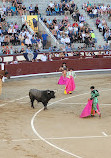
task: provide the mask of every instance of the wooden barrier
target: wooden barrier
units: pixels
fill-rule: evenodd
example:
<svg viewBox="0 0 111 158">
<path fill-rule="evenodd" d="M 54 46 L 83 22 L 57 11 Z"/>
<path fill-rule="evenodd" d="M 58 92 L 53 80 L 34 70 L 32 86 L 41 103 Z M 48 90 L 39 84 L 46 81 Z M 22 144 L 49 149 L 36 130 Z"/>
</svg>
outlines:
<svg viewBox="0 0 111 158">
<path fill-rule="evenodd" d="M 63 62 L 66 62 L 67 67 L 69 68 L 73 68 L 75 70 L 85 70 L 102 69 L 111 69 L 111 58 L 78 58 L 80 59 L 75 59 L 59 60 L 43 62 L 28 62 L 16 64 L 9 64 L 5 65 L 5 67 L 11 76 L 17 76 L 31 74 L 45 73 L 56 72 L 58 71 L 60 66 L 61 66 Z"/>
</svg>

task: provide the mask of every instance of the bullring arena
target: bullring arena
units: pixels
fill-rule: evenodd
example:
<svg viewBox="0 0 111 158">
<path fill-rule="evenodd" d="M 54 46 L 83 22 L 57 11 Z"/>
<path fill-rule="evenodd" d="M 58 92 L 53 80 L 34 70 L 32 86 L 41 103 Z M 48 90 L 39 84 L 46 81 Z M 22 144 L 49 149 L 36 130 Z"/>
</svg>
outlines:
<svg viewBox="0 0 111 158">
<path fill-rule="evenodd" d="M 111 92 L 111 73 L 97 73 L 78 73 L 75 80 L 76 86 L 76 90 L 72 94 L 64 95 L 64 86 L 58 85 L 57 83 L 60 76 L 38 77 L 34 77 L 18 79 L 13 79 L 7 80 L 3 85 L 3 89 L 2 94 L 0 97 L 0 128 L 1 126 L 0 135 L 0 158 L 73 158 L 111 158 L 111 152 L 110 148 L 111 144 L 111 100 L 110 96 Z M 90 91 L 89 86 L 94 85 L 98 89 L 100 93 L 99 100 L 100 109 L 102 116 L 100 119 L 96 113 L 96 117 L 81 118 L 79 117 L 81 113 L 87 102 L 88 98 L 90 98 Z M 56 90 L 56 99 L 51 99 L 48 105 L 48 110 L 44 111 L 41 103 L 34 102 L 35 109 L 30 108 L 30 101 L 28 95 L 29 90 L 31 88 Z"/>
</svg>

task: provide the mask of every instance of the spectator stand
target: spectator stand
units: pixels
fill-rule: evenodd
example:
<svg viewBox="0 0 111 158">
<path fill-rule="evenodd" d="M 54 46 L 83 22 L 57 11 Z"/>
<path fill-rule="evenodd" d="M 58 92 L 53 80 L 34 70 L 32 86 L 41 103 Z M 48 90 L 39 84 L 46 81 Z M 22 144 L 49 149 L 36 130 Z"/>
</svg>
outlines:
<svg viewBox="0 0 111 158">
<path fill-rule="evenodd" d="M 104 5 L 104 3 L 96 3 L 92 5 L 93 4 L 87 5 L 89 4 L 84 3 L 82 7 L 87 13 L 90 17 L 90 18 L 94 18 L 95 19 L 96 17 L 96 22 L 94 21 L 96 24 L 98 30 L 99 28 L 99 32 L 102 32 L 102 34 L 104 38 L 105 41 L 110 44 L 111 42 L 110 43 L 111 37 L 110 38 L 111 31 L 111 26 L 109 22 L 108 21 L 108 17 L 110 16 L 111 12 L 111 8 L 110 3 L 108 3 Z M 96 14 L 93 13 L 94 9 L 95 7 L 96 13 Z"/>
<path fill-rule="evenodd" d="M 65 52 L 61 52 L 57 51 L 52 53 L 50 52 L 51 53 L 46 52 L 45 54 L 47 58 L 46 62 L 47 61 L 64 60 L 66 60 L 73 59 L 71 60 L 77 59 L 81 59 L 86 58 L 84 59 L 91 58 L 111 58 L 111 50 L 98 50 L 94 51 L 77 51 Z M 40 53 L 33 53 L 33 54 L 31 53 L 28 57 L 28 53 L 19 54 L 7 55 L 1 55 L 0 60 L 0 62 L 6 64 L 6 65 L 9 64 L 17 64 L 25 62 L 42 62 L 41 57 L 42 59 L 43 52 L 38 52 Z M 13 63 L 13 61 L 18 61 L 17 63 Z M 49 57 L 50 54 L 50 59 Z M 67 53 L 67 57 L 66 55 Z"/>
</svg>

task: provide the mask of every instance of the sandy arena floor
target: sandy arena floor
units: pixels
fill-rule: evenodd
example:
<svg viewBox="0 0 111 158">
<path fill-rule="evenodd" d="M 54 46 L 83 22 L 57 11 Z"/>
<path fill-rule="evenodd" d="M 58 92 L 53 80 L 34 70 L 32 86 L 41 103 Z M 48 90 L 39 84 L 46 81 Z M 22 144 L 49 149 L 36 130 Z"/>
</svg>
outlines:
<svg viewBox="0 0 111 158">
<path fill-rule="evenodd" d="M 76 86 L 76 90 L 70 95 L 63 95 L 64 87 L 57 84 L 59 77 L 39 78 L 29 78 L 17 80 L 12 79 L 7 81 L 3 85 L 3 91 L 0 97 L 0 158 L 73 158 L 71 157 L 80 158 L 111 158 L 111 149 L 110 151 L 111 143 L 111 73 L 109 74 L 78 75 L 75 80 Z M 45 111 L 41 110 L 43 107 L 43 104 L 34 102 L 35 109 L 30 108 L 30 101 L 28 95 L 29 89 L 33 88 L 57 90 L 55 99 L 50 100 L 48 110 Z M 98 89 L 100 93 L 99 100 L 100 109 L 102 116 L 100 119 L 96 113 L 96 117 L 90 117 L 82 119 L 79 117 L 87 101 L 90 96 L 90 91 L 89 86 L 94 85 Z"/>
</svg>

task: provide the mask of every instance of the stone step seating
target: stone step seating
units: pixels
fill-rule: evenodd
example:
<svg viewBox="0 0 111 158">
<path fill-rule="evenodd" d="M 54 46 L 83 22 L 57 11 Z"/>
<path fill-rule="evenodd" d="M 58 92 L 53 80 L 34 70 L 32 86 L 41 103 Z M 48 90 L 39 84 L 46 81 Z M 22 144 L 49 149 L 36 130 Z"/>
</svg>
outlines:
<svg viewBox="0 0 111 158">
<path fill-rule="evenodd" d="M 30 0 L 32 1 L 28 0 L 24 0 L 26 1 L 23 1 L 23 3 L 26 7 L 28 11 L 30 5 L 31 3 L 34 8 L 36 4 L 38 4 L 39 10 L 42 15 L 46 15 L 46 9 L 50 2 L 49 0 L 41 0 L 43 1 L 35 0 Z M 56 0 L 57 1 L 55 2 L 60 3 L 60 0 Z M 55 0 L 53 0 L 52 1 L 54 4 Z"/>
<path fill-rule="evenodd" d="M 85 18 L 87 23 L 89 24 L 90 28 L 92 28 L 95 34 L 97 41 L 96 46 L 100 45 L 104 45 L 106 42 L 105 43 L 104 39 L 102 35 L 96 27 L 95 22 L 97 20 L 93 19 L 90 19 L 90 18 L 84 10 L 82 9 L 83 1 L 75 0 L 75 2 L 77 5 L 81 14 L 83 14 L 83 15 Z M 94 0 L 90 3 L 92 4 L 96 2 L 95 1 Z"/>
</svg>

